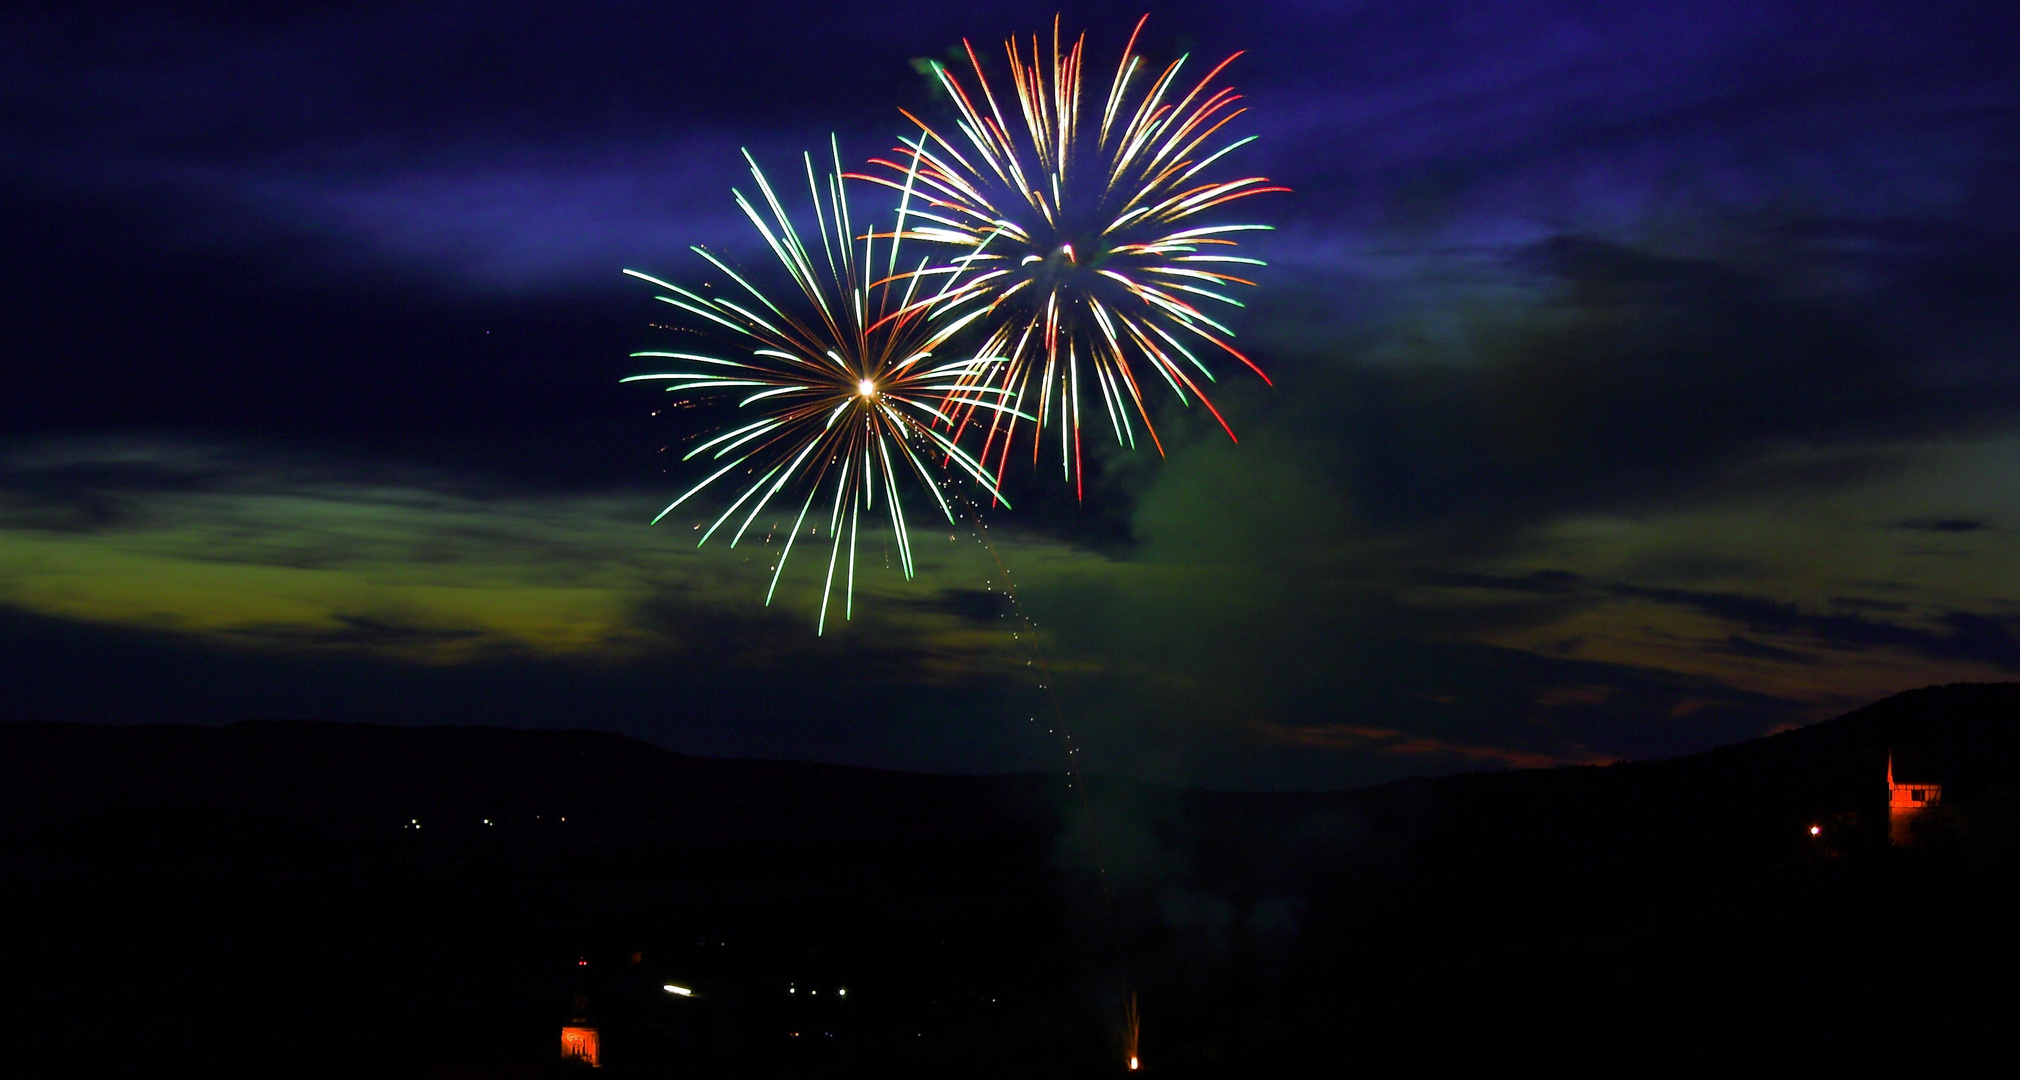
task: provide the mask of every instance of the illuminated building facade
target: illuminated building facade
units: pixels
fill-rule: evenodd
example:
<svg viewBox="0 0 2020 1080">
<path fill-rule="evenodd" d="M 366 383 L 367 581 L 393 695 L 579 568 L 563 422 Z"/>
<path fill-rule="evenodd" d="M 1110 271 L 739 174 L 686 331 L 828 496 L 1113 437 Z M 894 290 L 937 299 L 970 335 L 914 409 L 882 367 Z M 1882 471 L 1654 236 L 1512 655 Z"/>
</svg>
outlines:
<svg viewBox="0 0 2020 1080">
<path fill-rule="evenodd" d="M 572 1024 L 561 1028 L 561 1050 L 563 1058 L 581 1061 L 590 1067 L 600 1067 L 597 1029 L 593 1026 Z"/>
<path fill-rule="evenodd" d="M 579 1062 L 592 1068 L 600 1067 L 600 1052 L 598 1031 L 591 1018 L 588 997 L 582 982 L 588 963 L 587 958 L 577 960 L 577 986 L 574 994 L 573 1009 L 568 1022 L 561 1030 L 561 1055 L 564 1060 Z"/>
<path fill-rule="evenodd" d="M 1915 823 L 1928 809 L 1940 803 L 1942 785 L 1923 783 L 1897 783 L 1894 778 L 1893 761 L 1890 752 L 1887 769 L 1887 781 L 1889 796 L 1889 835 L 1891 842 L 1898 846 L 1913 843 Z"/>
</svg>

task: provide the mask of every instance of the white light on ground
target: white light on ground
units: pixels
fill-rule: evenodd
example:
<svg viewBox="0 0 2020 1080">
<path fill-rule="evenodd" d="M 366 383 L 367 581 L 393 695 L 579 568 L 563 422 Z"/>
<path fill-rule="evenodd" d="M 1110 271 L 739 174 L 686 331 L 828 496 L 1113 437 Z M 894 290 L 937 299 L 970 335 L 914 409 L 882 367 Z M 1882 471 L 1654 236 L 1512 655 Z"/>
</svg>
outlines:
<svg viewBox="0 0 2020 1080">
<path fill-rule="evenodd" d="M 692 989 L 686 987 L 673 984 L 664 984 L 663 989 L 667 992 L 676 995 L 685 997 L 693 994 Z"/>
</svg>

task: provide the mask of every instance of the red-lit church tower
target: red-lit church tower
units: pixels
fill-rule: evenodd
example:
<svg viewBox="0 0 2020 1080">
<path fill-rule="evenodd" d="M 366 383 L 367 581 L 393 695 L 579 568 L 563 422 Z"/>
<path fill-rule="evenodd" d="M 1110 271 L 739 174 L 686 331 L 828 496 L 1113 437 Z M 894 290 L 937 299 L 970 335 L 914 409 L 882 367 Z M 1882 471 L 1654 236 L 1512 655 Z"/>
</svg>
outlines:
<svg viewBox="0 0 2020 1080">
<path fill-rule="evenodd" d="M 598 1031 L 589 1012 L 588 997 L 580 979 L 581 969 L 587 967 L 587 959 L 578 960 L 578 983 L 573 1002 L 573 1008 L 569 1021 L 561 1030 L 561 1055 L 564 1060 L 580 1063 L 592 1068 L 600 1067 L 599 1042 Z"/>
<path fill-rule="evenodd" d="M 1899 846 L 1913 843 L 1915 823 L 1927 809 L 1938 804 L 1941 798 L 1941 785 L 1921 783 L 1897 783 L 1894 778 L 1893 761 L 1890 751 L 1887 768 L 1887 783 L 1889 794 L 1889 835 L 1891 842 Z"/>
</svg>

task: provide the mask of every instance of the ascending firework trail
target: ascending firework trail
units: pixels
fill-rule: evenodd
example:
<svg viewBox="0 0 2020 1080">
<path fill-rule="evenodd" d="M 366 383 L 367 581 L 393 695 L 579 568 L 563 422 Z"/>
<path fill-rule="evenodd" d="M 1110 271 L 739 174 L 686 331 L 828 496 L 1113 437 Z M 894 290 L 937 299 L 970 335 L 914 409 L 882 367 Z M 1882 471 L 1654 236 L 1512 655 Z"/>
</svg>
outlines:
<svg viewBox="0 0 2020 1080">
<path fill-rule="evenodd" d="M 1037 673 L 1036 686 L 1045 694 L 1051 715 L 1051 733 L 1057 734 L 1070 785 L 1076 791 L 1085 817 L 1115 962 L 1122 979 L 1122 992 L 1126 1002 L 1124 1021 L 1124 1054 L 1128 1071 L 1139 1069 L 1140 1016 L 1136 994 L 1129 984 L 1123 952 L 1120 921 L 1107 873 L 1107 861 L 1100 837 L 1098 823 L 1079 764 L 1079 751 L 1054 684 L 1054 677 L 1042 637 L 1034 620 L 1022 603 L 1013 576 L 990 537 L 979 507 L 958 492 L 951 498 L 961 506 L 975 540 L 988 553 L 1002 579 L 1004 595 L 1023 629 L 1012 633 L 1012 638 L 1028 647 Z"/>
</svg>

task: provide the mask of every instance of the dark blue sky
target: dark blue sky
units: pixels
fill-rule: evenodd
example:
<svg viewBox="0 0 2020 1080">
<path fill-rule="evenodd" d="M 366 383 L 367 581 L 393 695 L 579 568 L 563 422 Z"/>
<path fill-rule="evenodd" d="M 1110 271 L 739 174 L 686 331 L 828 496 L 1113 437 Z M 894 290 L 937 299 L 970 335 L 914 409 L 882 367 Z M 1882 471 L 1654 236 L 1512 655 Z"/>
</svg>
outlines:
<svg viewBox="0 0 2020 1080">
<path fill-rule="evenodd" d="M 1086 502 L 1029 478 L 991 529 L 1054 663 L 1061 700 L 1094 768 L 1226 785 L 1331 786 L 1420 772 L 1677 753 L 1812 719 L 1924 682 L 2009 678 L 2020 665 L 2020 211 L 2020 21 L 2009 4 L 1253 4 L 1154 8 L 1142 51 L 1154 59 L 1247 50 L 1228 75 L 1246 96 L 1244 165 L 1295 189 L 1246 211 L 1279 227 L 1254 247 L 1271 264 L 1236 330 L 1276 384 L 1226 375 L 1219 397 L 1242 443 L 1174 412 L 1168 458 L 1102 451 Z M 898 108 L 945 115 L 916 62 L 1050 26 L 1045 5 L 744 6 L 706 14 L 661 4 L 354 6 L 38 5 L 0 13 L 0 196 L 7 229 L 8 388 L 0 403 L 0 660 L 20 717 L 227 721 L 248 716 L 606 726 L 682 749 L 972 771 L 1057 763 L 985 556 L 964 536 L 927 555 L 917 582 L 878 578 L 843 632 L 813 637 L 809 586 L 764 609 L 762 572 L 737 552 L 690 549 L 685 522 L 645 527 L 678 480 L 657 451 L 681 433 L 619 379 L 661 315 L 619 267 L 693 277 L 692 242 L 757 254 L 729 199 L 742 147 L 781 167 L 834 135 L 853 161 L 884 151 L 905 128 Z M 1062 13 L 1102 66 L 1142 10 L 1097 4 Z"/>
</svg>

